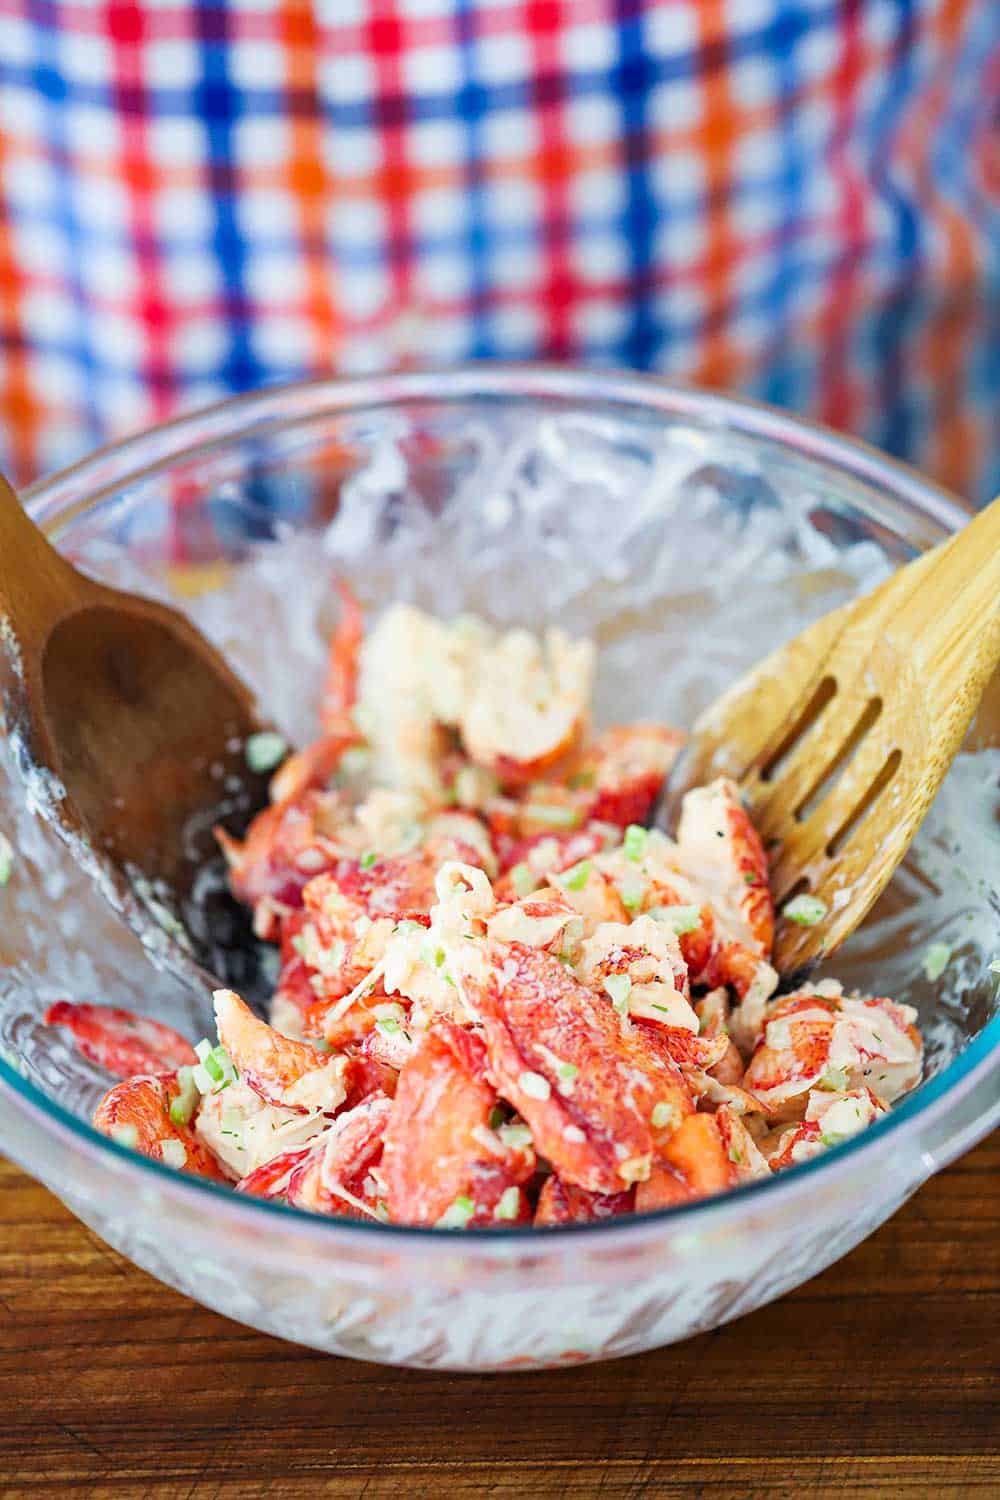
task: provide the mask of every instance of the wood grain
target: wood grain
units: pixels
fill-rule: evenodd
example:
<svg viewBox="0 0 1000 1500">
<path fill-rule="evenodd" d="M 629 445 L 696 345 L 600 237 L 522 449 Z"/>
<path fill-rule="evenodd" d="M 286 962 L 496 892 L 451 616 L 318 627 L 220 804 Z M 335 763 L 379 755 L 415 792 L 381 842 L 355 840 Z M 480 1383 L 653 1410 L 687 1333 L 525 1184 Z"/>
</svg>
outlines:
<svg viewBox="0 0 1000 1500">
<path fill-rule="evenodd" d="M 61 784 L 62 793 L 38 799 L 38 808 L 83 864 L 99 866 L 106 893 L 139 935 L 156 943 L 169 967 L 203 993 L 214 976 L 239 984 L 240 973 L 227 974 L 228 947 L 243 970 L 250 929 L 232 901 L 204 902 L 205 864 L 220 857 L 210 825 L 221 820 L 236 835 L 267 801 L 268 777 L 247 765 L 244 744 L 262 726 L 250 690 L 187 617 L 158 601 L 108 587 L 82 574 L 56 551 L 30 519 L 7 482 L 0 475 L 0 706 L 21 772 L 44 773 L 49 791 Z M 165 941 L 163 928 L 182 918 L 190 944 Z M 151 881 L 157 888 L 157 902 L 149 907 L 143 893 Z"/>
<path fill-rule="evenodd" d="M 161 1286 L 108 1250 L 48 1194 L 12 1167 L 0 1165 L 0 1397 L 0 1495 L 150 1496 L 157 1500 L 314 1496 L 399 1500 L 451 1497 L 769 1497 L 997 1497 L 1000 1493 L 1000 1144 L 999 1133 L 930 1184 L 871 1240 L 797 1293 L 735 1324 L 676 1347 L 633 1359 L 557 1372 L 483 1377 L 423 1374 L 332 1359 L 244 1330 Z"/>
</svg>

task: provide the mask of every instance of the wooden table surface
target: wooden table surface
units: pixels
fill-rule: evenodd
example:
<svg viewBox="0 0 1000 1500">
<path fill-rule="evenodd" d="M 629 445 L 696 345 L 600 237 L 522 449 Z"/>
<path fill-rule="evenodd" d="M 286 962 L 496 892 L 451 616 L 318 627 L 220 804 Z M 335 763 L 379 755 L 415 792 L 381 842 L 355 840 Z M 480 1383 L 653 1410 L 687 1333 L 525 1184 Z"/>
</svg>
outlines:
<svg viewBox="0 0 1000 1500">
<path fill-rule="evenodd" d="M 240 1497 L 328 1495 L 400 1500 L 551 1495 L 621 1497 L 890 1496 L 1000 1496 L 1000 1139 L 1000 1133 L 923 1189 L 878 1235 L 797 1293 L 715 1333 L 642 1357 L 569 1370 L 502 1377 L 425 1374 L 341 1361 L 274 1341 L 209 1313 L 130 1266 L 77 1223 L 57 1201 L 15 1169 L 0 1164 L 1 1495 L 52 1494 Z"/>
</svg>

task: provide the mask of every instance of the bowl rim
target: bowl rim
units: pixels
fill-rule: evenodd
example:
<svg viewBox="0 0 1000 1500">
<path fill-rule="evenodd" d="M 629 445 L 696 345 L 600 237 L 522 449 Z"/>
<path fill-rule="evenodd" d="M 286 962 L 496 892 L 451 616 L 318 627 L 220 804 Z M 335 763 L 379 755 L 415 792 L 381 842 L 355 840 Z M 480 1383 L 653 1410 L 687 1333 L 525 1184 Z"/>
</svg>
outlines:
<svg viewBox="0 0 1000 1500">
<path fill-rule="evenodd" d="M 705 423 L 784 447 L 901 501 L 949 533 L 965 522 L 970 511 L 954 495 L 868 444 L 762 402 L 675 383 L 658 376 L 547 364 L 482 362 L 436 371 L 407 371 L 355 376 L 325 376 L 273 385 L 204 406 L 100 448 L 29 487 L 21 498 L 46 531 L 57 533 L 72 492 L 92 479 L 101 481 L 82 502 L 88 507 L 123 486 L 247 434 L 248 427 L 287 422 L 302 399 L 328 393 L 328 415 L 420 402 L 447 405 L 476 398 L 549 399 L 627 407 Z M 569 1242 L 639 1240 L 696 1220 L 700 1226 L 738 1206 L 802 1196 L 809 1181 L 843 1179 L 865 1155 L 878 1155 L 908 1122 L 939 1120 L 949 1102 L 959 1103 L 989 1072 L 1000 1070 L 1000 1014 L 937 1076 L 923 1082 L 873 1125 L 830 1151 L 781 1173 L 744 1184 L 721 1195 L 642 1214 L 582 1224 L 452 1230 L 323 1216 L 265 1199 L 238 1197 L 230 1187 L 182 1173 L 113 1141 L 51 1097 L 0 1055 L 0 1090 L 13 1095 L 45 1132 L 67 1140 L 96 1162 L 140 1183 L 150 1180 L 197 1211 L 211 1206 L 214 1220 L 262 1221 L 261 1214 L 297 1238 L 337 1237 L 368 1249 L 406 1243 L 453 1258 L 458 1235 L 465 1255 L 494 1258 L 503 1246 L 519 1255 L 533 1245 L 542 1256 Z M 923 1153 L 926 1177 L 940 1164 Z"/>
</svg>

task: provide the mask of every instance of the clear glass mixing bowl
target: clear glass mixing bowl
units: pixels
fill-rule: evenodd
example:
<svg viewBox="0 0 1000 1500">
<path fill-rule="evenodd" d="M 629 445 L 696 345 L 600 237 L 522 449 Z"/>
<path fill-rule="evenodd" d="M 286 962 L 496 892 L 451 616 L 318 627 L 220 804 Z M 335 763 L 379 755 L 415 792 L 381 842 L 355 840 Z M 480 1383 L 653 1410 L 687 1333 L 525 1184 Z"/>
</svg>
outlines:
<svg viewBox="0 0 1000 1500">
<path fill-rule="evenodd" d="M 598 715 L 658 715 L 682 724 L 761 651 L 953 530 L 964 518 L 955 501 L 880 455 L 772 410 L 640 379 L 535 368 L 488 368 L 307 384 L 233 401 L 112 447 L 32 489 L 26 503 L 57 544 L 97 574 L 178 599 L 234 657 L 291 735 L 309 733 L 335 568 L 351 577 L 369 607 L 401 594 L 448 614 L 467 607 L 534 626 L 551 617 L 595 634 L 601 647 Z M 195 1037 L 205 1030 L 204 1002 L 153 969 L 6 778 L 0 823 L 19 845 L 0 934 L 0 1145 L 107 1241 L 156 1276 L 238 1321 L 327 1351 L 397 1364 L 475 1370 L 580 1361 L 631 1353 L 703 1331 L 783 1294 L 841 1256 L 882 1223 L 927 1177 L 981 1137 L 1000 1119 L 1000 1018 L 992 957 L 1000 951 L 999 714 L 983 710 L 968 753 L 953 771 L 916 847 L 870 924 L 831 966 L 840 978 L 917 1003 L 929 1036 L 928 1080 L 876 1127 L 821 1159 L 722 1198 L 641 1218 L 546 1231 L 439 1232 L 335 1221 L 239 1197 L 141 1158 L 94 1133 L 86 1119 L 106 1080 L 39 1019 L 56 994 L 121 1003 L 167 1018 Z M 920 963 L 930 941 L 946 941 L 954 956 L 938 984 L 926 980 Z"/>
</svg>

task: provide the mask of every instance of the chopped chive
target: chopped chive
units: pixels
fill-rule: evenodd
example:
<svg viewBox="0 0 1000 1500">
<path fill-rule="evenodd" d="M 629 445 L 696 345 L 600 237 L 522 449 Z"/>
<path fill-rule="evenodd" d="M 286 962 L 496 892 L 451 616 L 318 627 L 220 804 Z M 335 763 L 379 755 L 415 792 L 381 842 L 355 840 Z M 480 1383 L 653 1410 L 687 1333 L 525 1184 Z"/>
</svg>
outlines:
<svg viewBox="0 0 1000 1500">
<path fill-rule="evenodd" d="M 367 850 L 361 855 L 360 864 L 363 869 L 370 869 L 375 865 L 378 859 L 377 851 L 372 850 Z"/>
<path fill-rule="evenodd" d="M 648 839 L 648 831 L 640 825 L 632 824 L 626 828 L 623 843 L 623 853 L 628 860 L 637 863 L 641 861 L 645 853 Z"/>
<path fill-rule="evenodd" d="M 830 1147 L 837 1145 L 846 1138 L 843 1133 L 832 1132 L 830 1133 L 821 1133 L 820 1138 L 821 1143 L 825 1146 Z"/>
<path fill-rule="evenodd" d="M 820 922 L 826 914 L 826 905 L 818 898 L 805 892 L 791 899 L 782 909 L 782 915 L 798 925 L 810 928 Z"/>
<path fill-rule="evenodd" d="M 246 762 L 252 772 L 263 773 L 275 768 L 284 758 L 288 750 L 287 742 L 281 734 L 273 731 L 262 731 L 252 735 L 246 740 L 244 750 Z"/>
<path fill-rule="evenodd" d="M 728 1157 L 731 1162 L 738 1165 L 743 1163 L 743 1154 L 735 1144 L 730 1144 L 728 1151 Z"/>
</svg>

